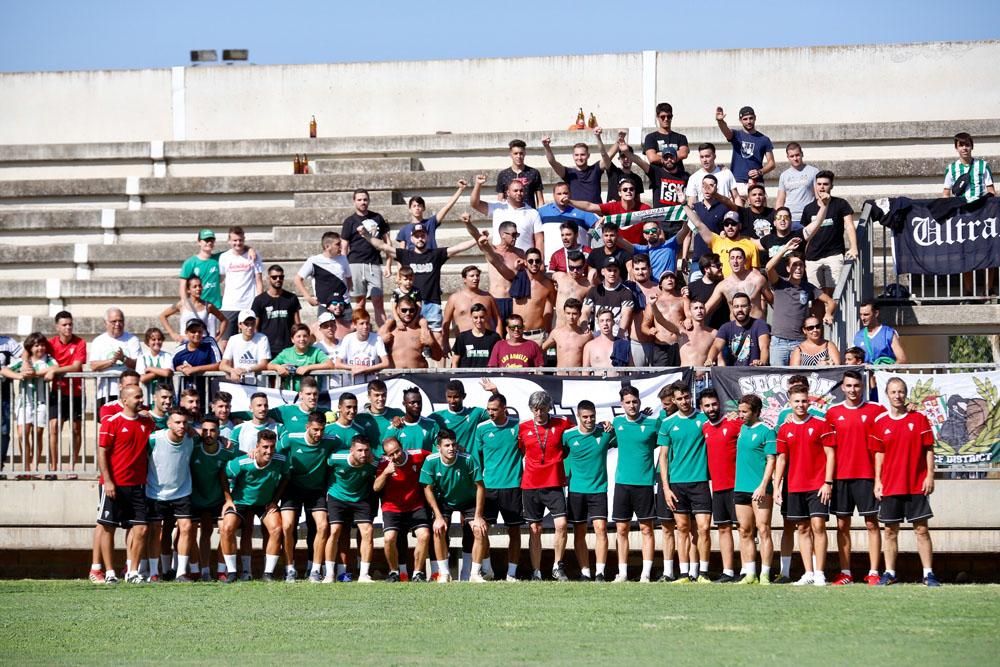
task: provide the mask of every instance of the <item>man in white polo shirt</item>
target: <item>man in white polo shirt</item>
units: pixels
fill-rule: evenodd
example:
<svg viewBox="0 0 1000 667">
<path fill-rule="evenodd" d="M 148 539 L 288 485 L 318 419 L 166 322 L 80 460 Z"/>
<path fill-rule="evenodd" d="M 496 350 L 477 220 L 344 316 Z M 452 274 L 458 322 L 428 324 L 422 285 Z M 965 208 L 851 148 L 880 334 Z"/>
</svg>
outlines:
<svg viewBox="0 0 1000 667">
<path fill-rule="evenodd" d="M 239 312 L 237 319 L 240 335 L 230 338 L 223 356 L 220 366 L 220 370 L 226 373 L 232 381 L 253 385 L 257 384 L 256 373 L 266 369 L 272 355 L 267 337 L 256 331 L 257 323 L 256 314 L 251 310 L 247 309 Z"/>
<path fill-rule="evenodd" d="M 480 174 L 475 177 L 474 185 L 470 198 L 470 207 L 482 214 L 492 218 L 492 244 L 500 243 L 499 227 L 502 222 L 511 221 L 516 225 L 519 236 L 515 242 L 515 247 L 525 251 L 533 247 L 543 250 L 543 231 L 541 219 L 538 212 L 524 203 L 525 190 L 524 185 L 520 180 L 512 180 L 507 186 L 506 202 L 485 202 L 481 200 L 481 190 L 487 179 L 485 175 Z"/>
</svg>

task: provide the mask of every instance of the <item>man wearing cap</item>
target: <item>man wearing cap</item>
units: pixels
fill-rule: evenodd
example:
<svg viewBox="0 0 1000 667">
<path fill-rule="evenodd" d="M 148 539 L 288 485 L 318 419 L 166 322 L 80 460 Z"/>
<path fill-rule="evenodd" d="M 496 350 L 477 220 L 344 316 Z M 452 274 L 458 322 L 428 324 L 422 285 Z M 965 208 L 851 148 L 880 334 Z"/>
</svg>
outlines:
<svg viewBox="0 0 1000 667">
<path fill-rule="evenodd" d="M 585 201 L 570 200 L 570 204 L 582 210 L 602 216 L 622 215 L 638 211 L 650 210 L 650 206 L 640 201 L 636 187 L 630 180 L 624 180 L 616 185 L 619 196 L 617 200 L 596 204 Z M 635 228 L 641 228 L 641 225 L 633 225 L 620 230 L 619 237 L 624 238 L 635 233 Z"/>
<path fill-rule="evenodd" d="M 731 130 L 726 122 L 723 107 L 716 108 L 716 120 L 720 130 L 733 147 L 731 167 L 742 195 L 746 195 L 746 187 L 750 182 L 763 183 L 764 175 L 775 169 L 772 141 L 756 129 L 756 114 L 751 106 L 743 106 L 738 113 L 743 129 Z"/>
<path fill-rule="evenodd" d="M 635 307 L 635 298 L 632 292 L 622 281 L 620 265 L 613 256 L 607 256 L 602 267 L 602 283 L 590 289 L 584 299 L 581 320 L 589 323 L 591 330 L 595 329 L 592 319 L 599 312 L 606 309 L 611 311 L 614 317 L 614 324 L 612 333 L 614 337 L 627 337 Z"/>
<path fill-rule="evenodd" d="M 257 317 L 258 331 L 266 337 L 271 350 L 283 350 L 291 345 L 291 327 L 300 322 L 300 306 L 298 297 L 283 288 L 285 277 L 284 269 L 276 264 L 267 268 L 267 288 L 263 293 L 256 296 L 250 308 Z"/>
<path fill-rule="evenodd" d="M 175 373 L 182 375 L 181 388 L 195 387 L 199 392 L 201 399 L 201 405 L 208 405 L 208 379 L 202 378 L 200 382 L 195 376 L 200 376 L 207 372 L 220 370 L 221 355 L 217 346 L 205 338 L 204 323 L 199 319 L 190 319 L 185 327 L 186 343 L 180 346 L 174 351 L 172 362 Z M 252 316 L 253 311 L 247 311 Z"/>
<path fill-rule="evenodd" d="M 617 241 L 618 246 L 634 254 L 645 254 L 649 256 L 652 276 L 658 281 L 664 273 L 675 273 L 677 269 L 677 259 L 686 237 L 689 233 L 689 227 L 685 224 L 674 236 L 665 240 L 661 223 L 651 220 L 646 220 L 640 225 L 645 242 L 641 244 L 632 244 L 620 235 Z"/>
<path fill-rule="evenodd" d="M 231 337 L 219 365 L 219 370 L 226 373 L 232 381 L 252 385 L 257 385 L 256 373 L 265 370 L 271 358 L 271 349 L 267 337 L 256 331 L 257 323 L 257 317 L 253 310 L 246 309 L 239 312 L 237 318 L 240 335 Z"/>
<path fill-rule="evenodd" d="M 210 229 L 201 229 L 198 234 L 199 252 L 183 262 L 179 275 L 179 297 L 181 302 L 186 302 L 188 297 L 187 290 L 187 279 L 194 275 L 202 279 L 202 299 L 218 308 L 222 306 L 222 296 L 220 280 L 219 258 L 222 253 L 215 253 L 215 233 Z"/>
<path fill-rule="evenodd" d="M 512 222 L 516 229 L 513 245 L 524 252 L 533 247 L 542 248 L 544 243 L 542 223 L 539 212 L 525 203 L 525 186 L 520 180 L 514 179 L 507 184 L 506 193 L 506 201 L 496 202 L 486 202 L 481 199 L 482 189 L 487 179 L 483 173 L 475 176 L 473 188 L 470 197 L 470 208 L 492 219 L 492 243 L 496 244 L 503 241 L 500 229 L 501 223 Z"/>
<path fill-rule="evenodd" d="M 648 176 L 650 187 L 652 191 L 652 204 L 654 208 L 683 205 L 685 198 L 685 192 L 690 176 L 684 169 L 675 148 L 671 146 L 665 146 L 661 154 L 661 162 L 654 164 L 636 161 L 644 170 Z"/>
<path fill-rule="evenodd" d="M 691 206 L 685 206 L 689 221 L 694 224 L 700 237 L 713 253 L 718 254 L 722 260 L 722 273 L 727 277 L 733 273 L 733 267 L 729 261 L 730 251 L 736 248 L 742 250 L 745 260 L 745 265 L 749 268 L 755 268 L 759 265 L 757 248 L 753 240 L 741 235 L 741 224 L 738 213 L 731 211 L 727 212 L 723 219 L 722 234 L 715 234 L 706 226 Z"/>
<path fill-rule="evenodd" d="M 672 105 L 666 101 L 656 104 L 655 111 L 657 123 L 657 129 L 645 136 L 642 148 L 650 165 L 664 164 L 665 149 L 669 148 L 673 150 L 679 164 L 683 168 L 683 160 L 689 156 L 689 150 L 688 141 L 685 135 L 672 131 L 673 112 Z"/>
<path fill-rule="evenodd" d="M 255 296 L 263 292 L 263 265 L 260 257 L 250 251 L 245 242 L 245 233 L 241 226 L 231 226 L 228 231 L 228 241 L 230 248 L 218 257 L 219 275 L 224 280 L 221 309 L 228 321 L 228 326 L 223 338 L 227 339 L 235 335 L 240 327 L 237 318 L 239 311 L 251 308 Z M 203 299 L 204 297 L 204 280 L 203 282 Z"/>
<path fill-rule="evenodd" d="M 334 232 L 325 232 L 321 239 L 322 253 L 308 257 L 295 277 L 295 284 L 301 297 L 311 305 L 317 307 L 319 315 L 328 308 L 333 294 L 346 294 L 352 286 L 351 269 L 346 258 L 341 253 L 341 236 Z M 313 276 L 315 296 L 310 293 L 305 280 Z"/>
</svg>

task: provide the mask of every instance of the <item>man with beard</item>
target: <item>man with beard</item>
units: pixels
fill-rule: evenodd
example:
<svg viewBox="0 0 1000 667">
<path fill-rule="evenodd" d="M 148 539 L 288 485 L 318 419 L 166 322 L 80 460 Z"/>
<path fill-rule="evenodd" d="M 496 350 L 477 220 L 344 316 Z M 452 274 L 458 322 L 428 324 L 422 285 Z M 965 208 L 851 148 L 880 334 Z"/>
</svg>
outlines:
<svg viewBox="0 0 1000 667">
<path fill-rule="evenodd" d="M 544 246 L 544 255 L 551 270 L 559 270 L 553 267 L 553 263 L 565 263 L 565 252 L 567 248 L 580 249 L 580 230 L 590 230 L 598 219 L 597 215 L 576 208 L 570 204 L 570 189 L 566 182 L 557 182 L 553 188 L 553 202 L 541 207 L 538 212 L 543 224 Z M 589 239 L 583 238 L 581 246 L 589 246 Z M 572 233 L 567 232 L 567 225 L 571 225 Z"/>
<path fill-rule="evenodd" d="M 691 301 L 699 301 L 704 305 L 710 300 L 719 282 L 723 280 L 721 257 L 716 253 L 709 252 L 701 256 L 698 260 L 698 278 L 694 277 L 694 271 L 687 287 Z M 728 300 L 720 300 L 719 305 L 708 317 L 708 325 L 716 330 L 731 319 Z"/>
<path fill-rule="evenodd" d="M 572 199 L 598 204 L 601 200 L 601 178 L 604 173 L 600 163 L 588 164 L 590 153 L 588 145 L 582 141 L 573 145 L 573 166 L 568 168 L 561 164 L 555 157 L 551 147 L 551 138 L 546 136 L 541 139 L 545 152 L 547 161 L 558 177 L 569 184 Z M 600 143 L 601 128 L 595 128 L 594 133 Z"/>
<path fill-rule="evenodd" d="M 368 242 L 368 238 L 377 237 L 385 243 L 389 242 L 389 227 L 382 216 L 369 210 L 370 195 L 365 189 L 356 189 L 353 194 L 354 213 L 345 219 L 341 233 L 341 252 L 347 256 L 351 271 L 351 295 L 355 302 L 355 308 L 365 309 L 367 298 L 371 298 L 376 326 L 380 326 L 385 320 L 383 278 L 392 275 L 392 262 L 391 257 L 383 270 L 381 257 L 378 251 Z M 373 234 L 361 235 L 360 231 L 364 225 L 374 226 L 377 231 Z"/>
<path fill-rule="evenodd" d="M 631 265 L 632 253 L 618 246 L 619 229 L 614 223 L 604 223 L 601 228 L 602 245 L 591 252 L 587 258 L 587 263 L 590 268 L 589 277 L 591 284 L 595 286 L 601 284 L 603 276 L 601 271 L 609 257 L 618 263 L 620 272 L 624 275 L 629 275 L 632 269 Z"/>
<path fill-rule="evenodd" d="M 556 295 L 555 284 L 544 274 L 544 265 L 541 251 L 536 248 L 530 248 L 525 255 L 525 263 L 530 292 L 527 296 L 514 297 L 513 314 L 521 316 L 525 326 L 524 337 L 540 344 L 552 327 L 552 318 Z M 482 244 L 487 260 L 505 279 L 513 283 L 518 274 L 509 268 L 498 254 L 488 244 Z"/>
<path fill-rule="evenodd" d="M 542 179 L 538 170 L 525 164 L 526 150 L 526 143 L 520 139 L 513 139 L 508 145 L 510 153 L 511 167 L 506 168 L 498 173 L 496 185 L 497 200 L 501 202 L 506 195 L 509 184 L 515 180 L 520 182 L 524 189 L 524 203 L 531 208 L 540 208 L 544 203 L 544 189 Z"/>
<path fill-rule="evenodd" d="M 555 323 L 557 327 L 565 324 L 564 306 L 571 298 L 582 302 L 592 285 L 587 276 L 587 266 L 586 259 L 580 251 L 572 251 L 566 254 L 567 263 L 565 272 L 556 272 L 551 276 L 556 288 L 556 300 L 554 309 Z"/>
<path fill-rule="evenodd" d="M 589 245 L 582 245 L 579 241 L 580 227 L 576 222 L 566 221 L 559 224 L 560 239 L 562 246 L 552 253 L 548 260 L 548 270 L 554 274 L 559 273 L 566 273 L 568 269 L 569 256 L 574 253 L 587 254 L 591 251 Z"/>
<path fill-rule="evenodd" d="M 513 180 L 508 184 L 506 192 L 506 201 L 488 203 L 481 200 L 481 190 L 486 181 L 486 175 L 480 174 L 475 177 L 473 189 L 470 195 L 470 208 L 492 219 L 492 243 L 502 242 L 501 224 L 505 222 L 513 222 L 518 236 L 514 242 L 519 250 L 526 251 L 532 247 L 543 248 L 543 234 L 541 218 L 536 210 L 525 203 L 525 188 L 520 180 Z"/>
<path fill-rule="evenodd" d="M 762 273 L 749 267 L 746 261 L 747 257 L 743 248 L 735 247 L 730 250 L 728 257 L 730 272 L 717 286 L 712 296 L 706 304 L 706 309 L 710 313 L 716 308 L 722 300 L 727 301 L 731 311 L 733 295 L 740 293 L 747 294 L 751 299 L 751 316 L 757 318 L 765 318 L 766 297 L 769 292 L 768 282 Z"/>
<path fill-rule="evenodd" d="M 705 362 L 710 365 L 714 363 L 724 366 L 768 366 L 769 362 L 770 328 L 764 321 L 750 316 L 750 296 L 744 293 L 737 293 L 732 300 L 732 310 L 735 320 L 725 323 L 717 332 L 716 337 Z"/>
</svg>

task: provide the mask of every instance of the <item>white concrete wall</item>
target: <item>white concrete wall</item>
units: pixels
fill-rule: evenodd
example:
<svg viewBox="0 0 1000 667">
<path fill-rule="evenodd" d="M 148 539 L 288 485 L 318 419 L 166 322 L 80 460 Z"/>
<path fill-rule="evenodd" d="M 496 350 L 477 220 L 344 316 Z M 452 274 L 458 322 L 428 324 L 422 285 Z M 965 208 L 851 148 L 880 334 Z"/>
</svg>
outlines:
<svg viewBox="0 0 1000 667">
<path fill-rule="evenodd" d="M 565 129 L 574 119 L 578 107 L 595 112 L 605 128 L 653 125 L 652 101 L 669 99 L 675 106 L 677 128 L 711 125 L 717 103 L 734 113 L 746 102 L 755 106 L 762 124 L 990 118 L 1000 106 L 1000 41 L 962 43 L 676 52 L 661 52 L 645 59 L 641 53 L 535 58 L 270 66 L 196 67 L 183 69 L 183 96 L 172 90 L 172 70 L 108 71 L 0 74 L 0 144 L 149 140 L 299 137 L 306 135 L 310 115 L 317 114 L 320 136 L 352 136 Z M 961 96 L 951 92 L 972 79 L 977 86 Z"/>
</svg>

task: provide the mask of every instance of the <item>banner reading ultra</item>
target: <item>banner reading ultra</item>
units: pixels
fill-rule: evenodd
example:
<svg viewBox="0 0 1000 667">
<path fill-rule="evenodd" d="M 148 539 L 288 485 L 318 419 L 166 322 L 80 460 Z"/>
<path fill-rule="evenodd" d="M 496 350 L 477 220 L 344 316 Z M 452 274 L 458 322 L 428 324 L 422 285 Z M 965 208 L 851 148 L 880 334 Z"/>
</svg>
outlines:
<svg viewBox="0 0 1000 667">
<path fill-rule="evenodd" d="M 875 377 L 881 402 L 887 404 L 886 384 L 893 377 L 900 377 L 907 383 L 909 403 L 915 404 L 933 425 L 935 438 L 935 460 L 938 467 L 957 465 L 989 465 L 1000 461 L 1000 372 L 930 374 L 875 371 Z"/>
<path fill-rule="evenodd" d="M 773 428 L 780 411 L 788 406 L 787 382 L 792 375 L 805 375 L 809 382 L 810 405 L 824 411 L 832 404 L 844 400 L 840 387 L 844 371 L 852 369 L 857 371 L 857 367 L 822 367 L 791 369 L 784 369 L 761 367 L 718 367 L 711 370 L 713 386 L 718 393 L 724 414 L 731 418 L 738 418 L 738 400 L 745 394 L 755 394 L 760 397 L 763 404 L 760 420 Z"/>
</svg>

